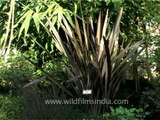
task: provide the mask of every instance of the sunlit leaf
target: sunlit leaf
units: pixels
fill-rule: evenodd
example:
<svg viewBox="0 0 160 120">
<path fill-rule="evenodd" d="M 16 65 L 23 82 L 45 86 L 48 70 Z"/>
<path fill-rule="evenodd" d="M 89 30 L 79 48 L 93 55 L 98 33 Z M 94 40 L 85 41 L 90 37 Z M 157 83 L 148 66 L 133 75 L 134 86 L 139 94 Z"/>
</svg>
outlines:
<svg viewBox="0 0 160 120">
<path fill-rule="evenodd" d="M 40 24 L 38 20 L 37 21 L 38 15 L 36 12 L 33 16 L 33 18 L 36 28 L 39 34 L 40 28 Z"/>
<path fill-rule="evenodd" d="M 19 32 L 19 37 L 20 37 L 24 29 L 24 34 L 26 37 L 29 27 L 31 18 L 32 18 L 33 11 L 31 10 L 29 10 L 26 14 L 26 18 L 25 18 L 24 22 L 23 22 Z"/>
</svg>

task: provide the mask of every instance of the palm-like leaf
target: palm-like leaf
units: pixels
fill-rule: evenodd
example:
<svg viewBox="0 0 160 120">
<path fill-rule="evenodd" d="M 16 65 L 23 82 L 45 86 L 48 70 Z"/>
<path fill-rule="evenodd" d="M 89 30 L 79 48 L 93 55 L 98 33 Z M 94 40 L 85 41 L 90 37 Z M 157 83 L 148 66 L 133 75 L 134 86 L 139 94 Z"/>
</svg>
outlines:
<svg viewBox="0 0 160 120">
<path fill-rule="evenodd" d="M 73 23 L 71 21 L 70 14 L 69 16 L 70 11 L 66 9 L 63 9 L 60 5 L 55 2 L 51 2 L 45 3 L 47 2 L 40 1 L 38 4 L 33 2 L 33 4 L 36 4 L 35 8 L 28 6 L 30 5 L 25 6 L 25 4 L 22 12 L 22 15 L 21 13 L 20 18 L 16 24 L 13 26 L 17 27 L 20 23 L 22 24 L 20 29 L 19 32 L 19 36 L 18 34 L 19 38 L 21 36 L 23 31 L 24 31 L 24 36 L 26 36 L 28 32 L 28 30 L 31 25 L 31 20 L 33 19 L 35 26 L 37 30 L 38 33 L 40 28 L 40 27 L 39 23 L 40 24 L 38 20 L 37 21 L 37 17 L 42 20 L 47 16 L 51 19 L 54 24 L 57 23 L 57 24 L 59 28 L 62 18 L 62 16 L 65 16 L 68 21 L 70 21 L 70 23 L 73 27 Z M 22 2 L 21 5 L 23 5 Z"/>
</svg>

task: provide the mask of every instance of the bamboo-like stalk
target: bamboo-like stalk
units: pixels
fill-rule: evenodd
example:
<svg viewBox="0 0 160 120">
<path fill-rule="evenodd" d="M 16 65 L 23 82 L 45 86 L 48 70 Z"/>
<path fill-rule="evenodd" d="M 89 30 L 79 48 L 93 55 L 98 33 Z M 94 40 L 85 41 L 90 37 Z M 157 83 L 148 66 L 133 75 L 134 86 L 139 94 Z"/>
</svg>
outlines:
<svg viewBox="0 0 160 120">
<path fill-rule="evenodd" d="M 4 36 L 6 36 L 3 44 L 3 47 L 2 47 L 4 59 L 7 60 L 7 55 L 9 54 L 12 40 L 13 40 L 14 25 L 14 14 L 15 4 L 15 0 L 11 0 L 10 5 L 10 9 L 8 19 L 6 31 L 6 35 Z"/>
<path fill-rule="evenodd" d="M 7 56 L 10 52 L 11 44 L 13 39 L 14 25 L 14 16 L 15 4 L 15 0 L 12 0 L 11 3 L 11 17 L 12 15 L 11 19 L 11 23 L 10 30 L 11 28 L 10 32 L 10 36 L 9 41 L 7 48 L 6 54 Z"/>
</svg>

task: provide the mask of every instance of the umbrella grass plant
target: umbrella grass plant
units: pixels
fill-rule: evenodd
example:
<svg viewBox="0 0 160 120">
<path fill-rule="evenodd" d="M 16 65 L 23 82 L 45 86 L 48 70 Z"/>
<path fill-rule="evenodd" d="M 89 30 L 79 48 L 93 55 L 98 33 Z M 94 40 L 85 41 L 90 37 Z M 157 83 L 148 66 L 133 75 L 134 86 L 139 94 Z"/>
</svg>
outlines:
<svg viewBox="0 0 160 120">
<path fill-rule="evenodd" d="M 75 98 L 80 98 L 92 101 L 91 104 L 83 104 L 83 105 L 87 111 L 94 115 L 98 113 L 101 113 L 107 110 L 109 105 L 107 104 L 98 104 L 93 102 L 95 100 L 113 100 L 117 92 L 120 88 L 121 83 L 123 74 L 132 64 L 136 59 L 140 52 L 141 53 L 143 49 L 137 49 L 142 45 L 142 41 L 134 43 L 131 42 L 127 45 L 120 45 L 118 44 L 120 29 L 120 22 L 122 15 L 123 9 L 121 9 L 118 16 L 113 29 L 110 29 L 109 20 L 108 9 L 105 15 L 100 12 L 97 21 L 97 25 L 93 24 L 93 20 L 94 19 L 90 18 L 90 22 L 85 22 L 84 18 L 80 19 L 76 16 L 73 17 L 74 21 L 74 27 L 68 23 L 71 23 L 62 15 L 62 20 L 60 28 L 64 33 L 62 37 L 59 31 L 56 27 L 47 16 L 46 18 L 47 24 L 39 20 L 39 21 L 49 35 L 53 38 L 55 45 L 59 51 L 65 55 L 68 59 L 70 67 L 66 67 L 70 78 L 66 83 L 72 88 L 72 92 L 74 92 Z M 83 94 L 83 90 L 91 90 L 93 93 L 86 95 Z"/>
</svg>

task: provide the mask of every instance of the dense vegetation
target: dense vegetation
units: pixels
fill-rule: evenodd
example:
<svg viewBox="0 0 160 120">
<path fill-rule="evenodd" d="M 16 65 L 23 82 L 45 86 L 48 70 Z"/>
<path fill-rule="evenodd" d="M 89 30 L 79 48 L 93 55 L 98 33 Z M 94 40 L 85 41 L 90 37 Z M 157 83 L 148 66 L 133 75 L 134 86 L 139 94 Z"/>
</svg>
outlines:
<svg viewBox="0 0 160 120">
<path fill-rule="evenodd" d="M 86 119 L 91 118 L 95 119 L 116 120 L 125 120 L 160 119 L 160 97 L 159 93 L 160 87 L 160 60 L 160 44 L 159 40 L 160 32 L 160 12 L 159 14 L 160 2 L 157 0 L 53 0 L 0 0 L 0 119 L 4 120 L 17 119 Z M 77 104 L 75 105 L 45 104 L 44 100 L 68 100 L 78 98 L 92 100 L 128 100 L 129 104 Z M 83 90 L 92 89 L 92 94 L 88 95 L 84 95 Z"/>
</svg>

